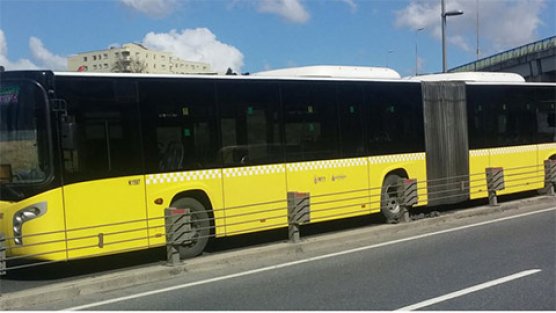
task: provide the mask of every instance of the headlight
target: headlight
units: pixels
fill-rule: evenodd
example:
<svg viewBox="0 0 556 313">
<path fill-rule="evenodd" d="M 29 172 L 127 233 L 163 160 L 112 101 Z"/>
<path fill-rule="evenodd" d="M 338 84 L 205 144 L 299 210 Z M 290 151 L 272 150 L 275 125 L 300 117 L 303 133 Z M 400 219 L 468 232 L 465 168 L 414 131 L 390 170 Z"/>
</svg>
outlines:
<svg viewBox="0 0 556 313">
<path fill-rule="evenodd" d="M 23 245 L 23 224 L 28 221 L 36 218 L 46 213 L 47 206 L 47 202 L 42 202 L 27 207 L 20 210 L 15 213 L 13 219 L 13 225 L 14 241 L 16 245 Z"/>
</svg>

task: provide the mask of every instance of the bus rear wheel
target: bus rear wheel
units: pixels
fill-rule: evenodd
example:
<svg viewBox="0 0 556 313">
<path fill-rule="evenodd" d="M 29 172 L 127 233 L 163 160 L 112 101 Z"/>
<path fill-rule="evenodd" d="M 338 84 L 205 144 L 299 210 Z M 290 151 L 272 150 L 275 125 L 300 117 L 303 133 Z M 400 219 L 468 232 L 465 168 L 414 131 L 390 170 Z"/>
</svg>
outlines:
<svg viewBox="0 0 556 313">
<path fill-rule="evenodd" d="M 186 245 L 177 246 L 181 259 L 188 259 L 200 255 L 204 250 L 208 242 L 210 234 L 210 220 L 208 212 L 204 206 L 198 201 L 192 198 L 181 198 L 174 201 L 171 206 L 176 208 L 187 209 L 190 211 L 192 239 L 190 243 Z"/>
<path fill-rule="evenodd" d="M 382 185 L 381 196 L 381 212 L 386 219 L 386 222 L 390 224 L 395 224 L 400 222 L 404 220 L 404 216 L 407 212 L 407 209 L 401 204 L 401 200 L 399 195 L 401 188 L 401 177 L 395 174 L 389 174 L 384 180 Z"/>
</svg>

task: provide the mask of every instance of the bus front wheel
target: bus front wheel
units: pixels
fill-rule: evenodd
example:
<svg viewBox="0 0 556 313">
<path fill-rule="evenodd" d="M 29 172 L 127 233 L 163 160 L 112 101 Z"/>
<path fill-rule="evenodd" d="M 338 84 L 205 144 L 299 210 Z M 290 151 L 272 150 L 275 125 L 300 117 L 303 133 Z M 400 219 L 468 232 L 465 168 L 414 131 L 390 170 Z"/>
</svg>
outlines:
<svg viewBox="0 0 556 313">
<path fill-rule="evenodd" d="M 174 201 L 170 206 L 177 208 L 187 209 L 190 211 L 192 239 L 189 244 L 182 245 L 177 247 L 180 255 L 181 259 L 191 258 L 199 255 L 203 252 L 208 242 L 210 234 L 210 220 L 208 212 L 204 206 L 198 201 L 192 198 L 182 198 Z"/>
<path fill-rule="evenodd" d="M 407 210 L 401 203 L 401 200 L 399 195 L 401 187 L 401 177 L 395 174 L 389 174 L 384 180 L 382 185 L 381 198 L 381 212 L 386 219 L 387 223 L 394 224 L 398 223 L 403 220 L 404 214 L 406 214 Z"/>
</svg>

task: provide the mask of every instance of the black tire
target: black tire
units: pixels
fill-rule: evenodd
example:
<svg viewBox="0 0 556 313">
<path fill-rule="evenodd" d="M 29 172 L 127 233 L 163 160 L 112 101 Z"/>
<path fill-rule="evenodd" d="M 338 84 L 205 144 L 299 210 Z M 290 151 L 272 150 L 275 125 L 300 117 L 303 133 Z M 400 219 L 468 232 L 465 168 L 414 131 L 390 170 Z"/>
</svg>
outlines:
<svg viewBox="0 0 556 313">
<path fill-rule="evenodd" d="M 211 225 L 207 209 L 198 201 L 192 198 L 181 198 L 174 201 L 171 205 L 171 207 L 189 209 L 191 213 L 191 223 L 192 239 L 191 244 L 179 246 L 178 249 L 181 259 L 191 258 L 199 255 L 203 252 L 208 242 L 210 234 L 210 227 Z"/>
<path fill-rule="evenodd" d="M 398 175 L 390 174 L 384 180 L 382 185 L 381 198 L 381 212 L 386 219 L 386 222 L 390 224 L 395 224 L 403 221 L 404 216 L 408 210 L 403 206 L 401 204 L 400 192 L 401 188 L 401 179 Z"/>
</svg>

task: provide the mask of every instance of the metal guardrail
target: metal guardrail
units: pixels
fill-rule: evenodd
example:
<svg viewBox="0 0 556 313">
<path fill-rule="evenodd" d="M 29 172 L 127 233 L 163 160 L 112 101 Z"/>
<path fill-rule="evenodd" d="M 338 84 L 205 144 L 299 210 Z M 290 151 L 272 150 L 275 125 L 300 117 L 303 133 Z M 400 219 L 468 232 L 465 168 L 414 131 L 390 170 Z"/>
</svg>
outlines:
<svg viewBox="0 0 556 313">
<path fill-rule="evenodd" d="M 102 249 L 121 243 L 160 238 L 163 229 L 165 233 L 168 265 L 180 264 L 179 247 L 200 239 L 215 237 L 215 225 L 228 227 L 250 224 L 260 221 L 260 217 L 255 216 L 251 219 L 251 214 L 270 213 L 264 219 L 267 224 L 225 233 L 224 236 L 282 227 L 287 219 L 289 240 L 294 243 L 300 240 L 300 227 L 306 224 L 336 218 L 352 216 L 357 214 L 362 215 L 369 212 L 368 205 L 376 204 L 380 205 L 383 186 L 374 188 L 345 191 L 327 194 L 313 195 L 306 192 L 288 192 L 287 201 L 282 200 L 251 204 L 192 213 L 188 208 L 167 208 L 163 217 L 136 220 L 27 235 L 22 236 L 24 244 L 20 246 L 9 246 L 13 250 L 50 244 L 65 243 L 67 248 L 33 254 L 7 256 L 7 242 L 14 239 L 0 234 L 0 275 L 4 275 L 9 271 L 66 261 L 72 258 L 58 261 L 38 261 L 33 263 L 17 265 L 10 264 L 17 260 L 35 258 L 50 254 L 63 253 L 92 248 Z M 403 179 L 396 186 L 398 201 L 404 209 L 417 205 L 419 193 L 427 192 L 428 201 L 488 192 L 490 206 L 498 205 L 497 192 L 506 189 L 543 183 L 548 194 L 555 195 L 556 179 L 556 160 L 547 160 L 544 164 L 514 168 L 488 168 L 482 173 L 424 181 L 409 178 Z M 100 229 L 109 226 L 125 226 L 130 229 L 111 232 L 104 231 L 93 234 L 70 238 L 52 240 L 48 238 L 42 241 L 25 244 L 29 238 L 53 237 L 51 235 L 73 233 L 80 231 Z M 241 221 L 227 224 L 219 223 L 224 217 L 192 218 L 194 214 L 206 213 L 205 215 L 223 210 L 227 213 L 225 219 L 242 218 Z M 143 232 L 148 235 L 121 240 L 110 240 L 113 236 L 132 233 Z M 70 243 L 87 239 L 96 242 L 73 247 Z M 428 185 L 432 182 L 445 188 L 439 191 L 429 190 Z M 209 227 L 196 227 L 204 222 L 208 222 Z M 249 209 L 253 212 L 238 212 L 243 209 Z M 408 214 L 402 221 L 410 221 Z M 465 181 L 453 181 L 466 177 Z M 132 224 L 141 224 L 137 228 Z M 137 250 L 137 246 L 130 250 Z M 451 191 L 450 195 L 444 194 Z M 87 255 L 91 257 L 98 255 Z"/>
</svg>

